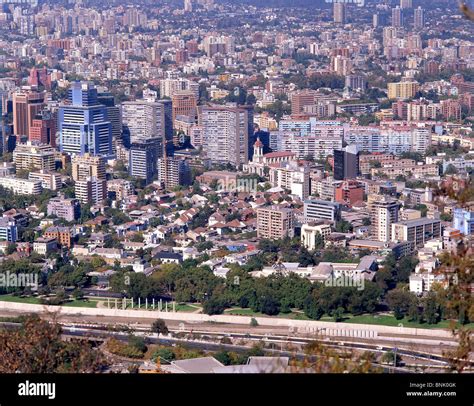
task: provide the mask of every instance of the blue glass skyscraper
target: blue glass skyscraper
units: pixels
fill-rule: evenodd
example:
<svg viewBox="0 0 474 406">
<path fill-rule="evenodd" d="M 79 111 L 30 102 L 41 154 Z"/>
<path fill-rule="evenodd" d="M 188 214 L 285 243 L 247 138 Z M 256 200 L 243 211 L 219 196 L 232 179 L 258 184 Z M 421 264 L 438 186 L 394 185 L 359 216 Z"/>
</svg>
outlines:
<svg viewBox="0 0 474 406">
<path fill-rule="evenodd" d="M 97 90 L 92 84 L 85 82 L 74 82 L 69 91 L 69 104 L 60 106 L 58 118 L 60 138 L 60 151 L 65 153 L 82 155 L 85 153 L 89 153 L 93 155 L 99 155 L 108 156 L 112 155 L 112 126 L 107 116 L 107 111 L 106 107 L 98 102 L 97 94 Z"/>
</svg>

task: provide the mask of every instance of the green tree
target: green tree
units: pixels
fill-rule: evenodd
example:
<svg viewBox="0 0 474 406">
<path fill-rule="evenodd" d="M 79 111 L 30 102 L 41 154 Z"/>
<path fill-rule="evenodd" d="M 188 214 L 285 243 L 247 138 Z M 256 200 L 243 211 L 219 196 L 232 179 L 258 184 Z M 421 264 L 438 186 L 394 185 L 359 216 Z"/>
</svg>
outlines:
<svg viewBox="0 0 474 406">
<path fill-rule="evenodd" d="M 164 320 L 160 319 L 157 319 L 152 323 L 151 330 L 154 334 L 155 333 L 166 335 L 170 332 L 169 331 L 167 326 Z"/>
</svg>

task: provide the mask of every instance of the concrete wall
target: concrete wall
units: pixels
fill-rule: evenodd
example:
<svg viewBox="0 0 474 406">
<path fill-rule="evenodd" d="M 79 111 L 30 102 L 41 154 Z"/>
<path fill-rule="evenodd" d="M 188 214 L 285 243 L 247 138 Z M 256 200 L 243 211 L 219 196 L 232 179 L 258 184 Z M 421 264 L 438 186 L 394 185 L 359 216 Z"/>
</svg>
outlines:
<svg viewBox="0 0 474 406">
<path fill-rule="evenodd" d="M 295 332 L 312 334 L 319 333 L 323 335 L 366 338 L 375 337 L 381 334 L 404 335 L 446 338 L 453 338 L 450 330 L 432 329 L 423 329 L 374 325 L 299 320 L 271 317 L 254 317 L 260 326 L 286 327 L 290 333 Z M 153 310 L 129 310 L 50 306 L 0 301 L 0 310 L 13 310 L 28 313 L 60 312 L 61 314 L 68 315 L 100 316 L 109 317 L 142 318 L 171 320 L 187 322 L 213 322 L 233 324 L 250 325 L 251 317 L 246 316 L 218 315 L 211 316 L 202 314 L 180 312 L 176 313 Z"/>
</svg>

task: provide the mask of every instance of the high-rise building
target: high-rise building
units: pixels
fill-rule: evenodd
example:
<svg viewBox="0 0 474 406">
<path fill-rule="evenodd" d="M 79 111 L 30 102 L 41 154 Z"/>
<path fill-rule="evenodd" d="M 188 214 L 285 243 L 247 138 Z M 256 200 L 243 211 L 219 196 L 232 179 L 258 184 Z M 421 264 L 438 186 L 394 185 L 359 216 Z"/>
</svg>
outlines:
<svg viewBox="0 0 474 406">
<path fill-rule="evenodd" d="M 341 150 L 334 150 L 334 180 L 342 180 L 354 178 L 358 177 L 359 171 L 359 155 L 356 145 L 351 145 Z"/>
<path fill-rule="evenodd" d="M 177 49 L 175 55 L 175 62 L 179 65 L 188 62 L 189 58 L 189 53 L 187 49 L 183 48 L 184 49 Z"/>
<path fill-rule="evenodd" d="M 174 93 L 172 97 L 172 112 L 173 124 L 175 121 L 177 116 L 191 116 L 195 117 L 197 112 L 197 99 L 193 91 L 179 91 Z"/>
<path fill-rule="evenodd" d="M 296 115 L 304 113 L 304 106 L 313 106 L 316 102 L 316 97 L 317 93 L 313 90 L 306 89 L 306 90 L 299 91 L 294 93 L 291 98 L 291 103 L 292 115 Z"/>
<path fill-rule="evenodd" d="M 61 197 L 57 197 L 49 200 L 47 208 L 47 212 L 48 216 L 54 215 L 60 218 L 62 218 L 69 222 L 71 222 L 78 219 L 80 215 L 80 207 L 79 203 L 77 199 L 68 199 Z"/>
<path fill-rule="evenodd" d="M 413 7 L 413 0 L 400 0 L 400 8 L 403 9 L 409 9 Z"/>
<path fill-rule="evenodd" d="M 474 234 L 474 212 L 465 209 L 459 208 L 455 208 L 453 211 L 453 228 L 459 231 L 466 236 Z"/>
<path fill-rule="evenodd" d="M 13 94 L 13 134 L 20 137 L 29 135 L 29 130 L 33 120 L 44 107 L 44 100 L 45 94 L 29 88 L 23 88 L 23 89 Z"/>
<path fill-rule="evenodd" d="M 388 83 L 388 99 L 406 99 L 413 98 L 418 91 L 419 87 L 418 82 L 410 81 L 401 81 L 403 82 Z"/>
<path fill-rule="evenodd" d="M 207 156 L 207 158 L 213 162 L 218 162 L 229 163 L 237 166 L 248 162 L 249 150 L 249 111 L 241 107 L 213 106 L 207 106 L 202 108 L 201 120 L 203 128 L 203 150 Z"/>
<path fill-rule="evenodd" d="M 65 153 L 82 155 L 88 153 L 95 155 L 102 155 L 107 156 L 112 155 L 112 125 L 108 120 L 106 107 L 98 102 L 97 94 L 97 90 L 91 83 L 85 82 L 74 82 L 69 91 L 69 104 L 62 105 L 59 110 L 58 118 L 60 139 L 60 150 Z"/>
<path fill-rule="evenodd" d="M 167 97 L 172 98 L 175 92 L 184 91 L 191 91 L 195 94 L 196 98 L 199 98 L 199 84 L 188 79 L 180 78 L 168 78 L 160 81 L 160 97 L 162 98 Z M 150 101 L 156 101 L 155 99 Z"/>
<path fill-rule="evenodd" d="M 131 102 L 124 102 L 122 105 L 122 113 L 123 125 L 130 132 L 130 142 L 140 142 L 152 138 L 160 138 L 162 147 L 165 147 L 168 155 L 172 155 L 173 149 L 173 127 L 172 104 L 171 100 L 161 100 L 154 102 L 142 100 Z"/>
<path fill-rule="evenodd" d="M 439 219 L 432 219 L 424 217 L 424 218 L 415 219 L 392 223 L 391 228 L 392 233 L 391 238 L 392 241 L 407 241 L 413 244 L 413 248 L 418 247 L 423 247 L 426 241 L 431 239 L 440 238 L 441 234 L 441 223 Z"/>
<path fill-rule="evenodd" d="M 282 208 L 278 206 L 270 206 L 257 209 L 257 232 L 258 238 L 270 239 L 273 240 L 282 239 L 286 237 L 292 238 L 294 235 L 294 215 L 292 210 L 287 208 Z"/>
<path fill-rule="evenodd" d="M 279 166 L 270 168 L 269 175 L 270 183 L 275 187 L 280 187 L 289 191 L 293 195 L 297 196 L 301 199 L 307 199 L 310 193 L 310 171 L 308 165 L 300 165 L 295 161 L 292 161 L 283 163 Z"/>
<path fill-rule="evenodd" d="M 424 11 L 420 6 L 414 10 L 414 28 L 417 30 L 423 29 L 425 24 L 424 15 Z"/>
<path fill-rule="evenodd" d="M 157 174 L 157 162 L 159 157 L 162 157 L 162 147 L 161 138 L 149 138 L 132 143 L 130 149 L 129 168 L 130 176 L 144 179 L 147 184 L 151 183 Z"/>
<path fill-rule="evenodd" d="M 340 221 L 341 217 L 341 204 L 323 200 L 313 199 L 309 199 L 304 201 L 304 215 L 305 221 L 326 220 L 334 222 Z"/>
<path fill-rule="evenodd" d="M 333 3 L 333 21 L 338 24 L 344 24 L 346 21 L 346 4 L 338 2 Z"/>
<path fill-rule="evenodd" d="M 25 144 L 18 144 L 13 152 L 13 161 L 15 165 L 16 171 L 21 170 L 31 170 L 38 169 L 48 171 L 55 171 L 55 152 L 54 148 L 46 144 L 35 144 L 28 142 Z"/>
<path fill-rule="evenodd" d="M 359 89 L 364 91 L 367 87 L 367 80 L 365 76 L 353 74 L 349 74 L 351 75 L 346 75 L 345 80 L 345 86 L 353 90 L 357 90 Z"/>
<path fill-rule="evenodd" d="M 403 27 L 404 23 L 403 18 L 403 13 L 402 9 L 398 6 L 394 8 L 392 8 L 392 27 L 396 28 L 400 28 Z"/>
<path fill-rule="evenodd" d="M 368 200 L 368 204 L 372 229 L 372 235 L 375 240 L 385 242 L 390 241 L 391 237 L 392 225 L 393 224 L 398 222 L 398 217 L 400 204 L 397 200 L 386 196 L 376 195 L 369 195 Z"/>
<path fill-rule="evenodd" d="M 89 177 L 86 179 L 75 182 L 75 194 L 81 203 L 86 204 L 96 204 L 102 202 L 107 196 L 107 188 L 106 181 L 95 177 Z"/>
<path fill-rule="evenodd" d="M 233 37 L 229 36 L 215 36 L 212 35 L 205 37 L 203 42 L 204 50 L 208 57 L 212 58 L 214 55 L 218 54 L 225 55 L 230 53 L 234 53 L 235 49 L 235 42 Z"/>
<path fill-rule="evenodd" d="M 98 156 L 93 156 L 89 154 L 85 154 L 82 156 L 74 156 L 71 161 L 72 167 L 72 177 L 74 181 L 80 181 L 88 179 L 86 178 L 94 177 L 101 180 L 106 180 L 106 171 L 105 158 Z"/>
<path fill-rule="evenodd" d="M 193 7 L 192 0 L 184 0 L 184 11 L 189 13 L 193 11 Z"/>
<path fill-rule="evenodd" d="M 115 104 L 115 100 L 113 95 L 109 92 L 102 92 L 98 94 L 98 101 L 105 106 L 107 114 L 107 120 L 111 123 L 112 139 L 112 151 L 115 155 L 117 145 L 123 145 L 122 132 L 122 116 L 121 107 Z"/>
<path fill-rule="evenodd" d="M 52 146 L 52 147 L 56 147 L 56 133 L 57 121 L 55 115 L 51 111 L 44 110 L 37 114 L 34 118 L 29 129 L 29 134 L 28 138 L 30 142 L 35 143 L 48 144 Z"/>
<path fill-rule="evenodd" d="M 1 186 L 12 191 L 13 193 L 23 195 L 36 195 L 41 194 L 42 190 L 42 182 L 13 177 L 0 177 L 0 186 Z"/>
<path fill-rule="evenodd" d="M 171 157 L 165 157 L 163 158 L 159 158 L 157 164 L 158 180 L 164 187 L 165 189 L 170 190 L 180 185 L 189 185 L 191 180 L 191 174 L 190 167 L 188 163 L 185 158 Z"/>
</svg>

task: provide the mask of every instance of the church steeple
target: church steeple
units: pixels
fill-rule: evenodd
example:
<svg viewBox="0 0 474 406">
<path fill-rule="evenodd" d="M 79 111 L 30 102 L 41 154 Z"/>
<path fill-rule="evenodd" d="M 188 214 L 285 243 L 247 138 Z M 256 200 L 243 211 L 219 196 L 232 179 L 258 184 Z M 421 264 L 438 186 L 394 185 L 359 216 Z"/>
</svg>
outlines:
<svg viewBox="0 0 474 406">
<path fill-rule="evenodd" d="M 256 162 L 260 161 L 260 160 L 263 156 L 263 144 L 258 137 L 254 145 L 254 150 L 253 161 Z"/>
</svg>

